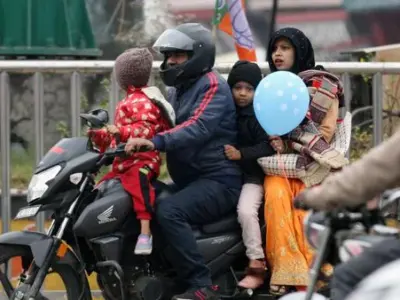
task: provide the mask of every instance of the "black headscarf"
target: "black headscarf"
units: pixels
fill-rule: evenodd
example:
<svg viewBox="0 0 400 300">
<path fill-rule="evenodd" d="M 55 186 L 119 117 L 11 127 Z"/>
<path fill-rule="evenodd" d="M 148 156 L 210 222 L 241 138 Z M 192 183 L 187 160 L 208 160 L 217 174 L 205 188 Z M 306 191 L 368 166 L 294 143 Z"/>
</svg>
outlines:
<svg viewBox="0 0 400 300">
<path fill-rule="evenodd" d="M 277 71 L 272 59 L 272 54 L 274 45 L 276 41 L 280 38 L 284 37 L 288 39 L 291 43 L 295 49 L 295 61 L 293 66 L 289 71 L 297 74 L 304 71 L 312 69 L 317 70 L 326 71 L 324 67 L 320 65 L 315 66 L 315 62 L 314 51 L 312 45 L 310 41 L 304 33 L 296 28 L 286 27 L 274 32 L 269 42 L 268 49 L 268 62 L 272 73 L 273 72 Z M 339 97 L 339 107 L 344 107 L 344 97 L 342 93 Z"/>
<path fill-rule="evenodd" d="M 288 39 L 291 43 L 295 49 L 295 59 L 293 67 L 289 71 L 297 74 L 303 71 L 315 68 L 315 64 L 314 51 L 311 42 L 303 32 L 295 28 L 287 27 L 274 32 L 269 42 L 268 49 L 268 62 L 272 72 L 277 71 L 272 59 L 272 54 L 274 45 L 278 39 L 284 37 Z"/>
</svg>

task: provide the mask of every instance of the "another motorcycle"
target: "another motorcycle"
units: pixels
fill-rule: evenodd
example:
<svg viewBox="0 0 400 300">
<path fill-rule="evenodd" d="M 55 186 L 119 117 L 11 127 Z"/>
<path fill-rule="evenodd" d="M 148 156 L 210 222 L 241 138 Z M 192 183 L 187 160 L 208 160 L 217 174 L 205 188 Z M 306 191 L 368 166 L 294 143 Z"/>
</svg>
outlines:
<svg viewBox="0 0 400 300">
<path fill-rule="evenodd" d="M 150 256 L 134 256 L 134 244 L 139 233 L 139 225 L 133 213 L 131 199 L 118 182 L 107 182 L 99 188 L 95 188 L 95 178 L 101 168 L 110 164 L 115 157 L 125 155 L 123 144 L 101 153 L 95 149 L 89 138 L 85 137 L 64 138 L 51 148 L 37 166 L 29 185 L 27 198 L 28 206 L 20 209 L 15 219 L 34 218 L 39 212 L 48 211 L 52 212 L 52 223 L 47 233 L 23 231 L 6 233 L 0 236 L 0 266 L 15 257 L 21 257 L 23 270 L 19 277 L 17 286 L 13 287 L 5 271 L 0 269 L 0 280 L 9 299 L 43 299 L 40 290 L 46 277 L 52 273 L 58 273 L 66 288 L 66 297 L 70 300 L 92 299 L 86 275 L 97 273 L 97 280 L 105 300 L 127 299 L 150 300 L 170 299 L 173 294 L 181 291 L 185 287 L 180 284 L 168 258 L 169 252 L 168 242 L 164 240 L 156 222 L 152 222 L 154 239 L 153 252 Z M 193 227 L 199 249 L 211 271 L 215 283 L 219 285 L 223 299 L 230 299 L 257 294 L 258 299 L 270 299 L 269 295 L 261 289 L 256 292 L 250 290 L 238 291 L 236 287 L 246 263 L 245 251 L 236 214 L 232 214 L 214 223 Z M 92 128 L 100 128 L 106 125 L 109 119 L 107 111 L 99 109 L 81 116 L 86 125 Z M 172 193 L 167 185 L 158 181 L 154 181 L 158 199 Z"/>
<path fill-rule="evenodd" d="M 353 211 L 345 210 L 338 210 L 330 212 L 320 212 L 310 211 L 304 222 L 304 228 L 308 242 L 317 252 L 315 259 L 310 271 L 310 283 L 306 292 L 297 292 L 286 295 L 280 299 L 284 300 L 325 300 L 329 299 L 329 288 L 323 293 L 316 293 L 316 285 L 320 275 L 320 271 L 324 262 L 334 265 L 348 261 L 349 259 L 362 253 L 365 249 L 388 239 L 400 238 L 400 231 L 396 228 L 386 226 L 383 218 L 393 205 L 397 206 L 400 199 L 400 190 L 392 190 L 381 195 L 379 209 L 373 210 L 369 210 L 362 208 Z M 295 203 L 298 208 L 308 209 L 303 203 Z"/>
<path fill-rule="evenodd" d="M 400 271 L 400 260 L 395 260 L 395 261 L 384 266 L 364 279 L 356 288 L 345 300 L 395 300 L 399 299 L 400 291 L 400 279 L 398 275 Z"/>
</svg>

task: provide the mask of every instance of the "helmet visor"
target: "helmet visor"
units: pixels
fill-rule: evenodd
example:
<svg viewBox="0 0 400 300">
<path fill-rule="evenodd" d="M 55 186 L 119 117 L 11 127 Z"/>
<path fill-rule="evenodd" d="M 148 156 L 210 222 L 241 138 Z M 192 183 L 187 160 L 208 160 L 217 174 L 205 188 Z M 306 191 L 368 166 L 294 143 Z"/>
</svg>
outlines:
<svg viewBox="0 0 400 300">
<path fill-rule="evenodd" d="M 161 34 L 161 35 L 156 41 L 153 46 L 153 49 L 159 52 L 169 51 L 193 51 L 193 46 L 195 43 L 195 41 L 185 34 L 175 29 L 168 29 Z"/>
</svg>

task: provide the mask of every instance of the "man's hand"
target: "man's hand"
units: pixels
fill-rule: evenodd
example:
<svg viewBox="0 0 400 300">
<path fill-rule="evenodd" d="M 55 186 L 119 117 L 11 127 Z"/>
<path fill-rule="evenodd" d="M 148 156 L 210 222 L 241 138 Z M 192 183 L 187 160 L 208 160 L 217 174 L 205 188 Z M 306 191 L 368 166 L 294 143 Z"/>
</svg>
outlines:
<svg viewBox="0 0 400 300">
<path fill-rule="evenodd" d="M 311 206 L 309 205 L 309 201 L 307 201 L 307 195 L 309 195 L 310 191 L 311 190 L 318 195 L 320 192 L 321 194 L 321 190 L 320 186 L 317 186 L 307 189 L 304 190 L 297 195 L 294 199 L 294 207 L 300 209 L 308 209 L 313 208 L 311 204 Z"/>
<path fill-rule="evenodd" d="M 271 136 L 270 139 L 270 144 L 274 150 L 278 153 L 283 153 L 285 146 L 282 139 L 278 136 Z"/>
<path fill-rule="evenodd" d="M 338 207 L 338 203 L 333 201 L 331 202 L 317 202 L 312 200 L 318 199 L 324 195 L 324 188 L 320 185 L 303 190 L 294 200 L 294 207 L 300 209 L 308 210 L 311 209 L 327 211 L 332 211 Z"/>
<path fill-rule="evenodd" d="M 149 140 L 141 138 L 130 138 L 127 143 L 125 147 L 125 151 L 128 155 L 132 155 L 135 152 L 141 151 L 143 151 L 141 152 L 154 150 L 154 143 Z"/>
<path fill-rule="evenodd" d="M 120 133 L 120 131 L 118 127 L 114 125 L 107 125 L 106 128 L 107 132 L 111 134 L 112 135 L 119 135 Z"/>
<path fill-rule="evenodd" d="M 224 151 L 226 156 L 229 160 L 240 160 L 241 158 L 241 154 L 239 150 L 238 150 L 233 146 L 229 145 L 225 145 L 224 147 Z"/>
</svg>

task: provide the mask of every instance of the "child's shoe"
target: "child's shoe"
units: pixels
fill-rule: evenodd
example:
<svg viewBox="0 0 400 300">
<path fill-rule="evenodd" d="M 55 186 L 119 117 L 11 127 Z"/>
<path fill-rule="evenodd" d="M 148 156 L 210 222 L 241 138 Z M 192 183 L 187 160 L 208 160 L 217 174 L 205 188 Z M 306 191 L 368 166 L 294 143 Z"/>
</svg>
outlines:
<svg viewBox="0 0 400 300">
<path fill-rule="evenodd" d="M 134 252 L 137 255 L 150 255 L 152 251 L 152 236 L 150 235 L 144 234 L 140 234 L 137 241 Z"/>
</svg>

